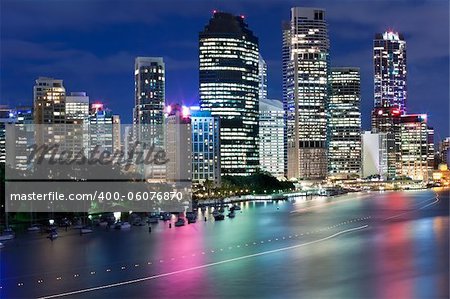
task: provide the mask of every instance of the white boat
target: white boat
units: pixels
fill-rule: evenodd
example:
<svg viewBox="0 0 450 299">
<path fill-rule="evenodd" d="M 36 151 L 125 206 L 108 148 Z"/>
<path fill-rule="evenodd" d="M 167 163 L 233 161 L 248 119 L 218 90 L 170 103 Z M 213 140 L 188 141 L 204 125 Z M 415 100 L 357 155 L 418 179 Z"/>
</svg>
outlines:
<svg viewBox="0 0 450 299">
<path fill-rule="evenodd" d="M 15 234 L 12 228 L 8 227 L 4 229 L 2 234 L 0 236 L 0 241 L 9 240 L 14 239 L 15 238 Z"/>
<path fill-rule="evenodd" d="M 89 227 L 84 227 L 80 229 L 80 233 L 83 234 L 91 233 L 94 231 Z"/>
<path fill-rule="evenodd" d="M 0 241 L 2 241 L 14 239 L 15 235 L 13 234 L 6 233 L 8 234 L 4 234 L 0 235 Z"/>
<path fill-rule="evenodd" d="M 34 224 L 29 227 L 27 229 L 28 232 L 35 232 L 40 231 L 40 226 L 38 224 Z"/>
<path fill-rule="evenodd" d="M 131 224 L 128 222 L 118 222 L 117 224 L 116 222 L 115 229 L 129 229 L 131 228 Z"/>
</svg>

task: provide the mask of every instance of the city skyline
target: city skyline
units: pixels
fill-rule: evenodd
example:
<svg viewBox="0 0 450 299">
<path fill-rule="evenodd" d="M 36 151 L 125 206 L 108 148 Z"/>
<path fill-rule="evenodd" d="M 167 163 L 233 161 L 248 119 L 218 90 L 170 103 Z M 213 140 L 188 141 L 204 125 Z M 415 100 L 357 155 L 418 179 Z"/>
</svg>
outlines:
<svg viewBox="0 0 450 299">
<path fill-rule="evenodd" d="M 260 51 L 268 65 L 268 98 L 281 99 L 281 21 L 289 18 L 288 10 L 299 3 L 287 2 L 277 5 L 273 3 L 258 6 L 253 12 L 248 4 L 210 4 L 194 13 L 192 9 L 184 14 L 170 9 L 170 13 L 181 13 L 180 20 L 168 26 L 160 35 L 153 35 L 156 40 L 166 37 L 166 43 L 156 46 L 152 43 L 146 46 L 137 33 L 142 33 L 139 23 L 143 23 L 150 37 L 152 28 L 158 28 L 169 21 L 157 19 L 150 23 L 136 11 L 143 3 L 133 2 L 128 9 L 135 12 L 138 16 L 134 21 L 125 16 L 122 20 L 115 15 L 106 20 L 92 20 L 92 10 L 96 12 L 97 5 L 83 18 L 86 24 L 99 23 L 91 33 L 77 23 L 72 26 L 67 20 L 55 19 L 56 23 L 66 24 L 60 28 L 48 28 L 48 22 L 41 22 L 37 28 L 45 28 L 50 33 L 43 38 L 39 32 L 31 38 L 24 28 L 31 26 L 32 21 L 25 22 L 10 19 L 8 15 L 25 15 L 40 8 L 31 6 L 21 10 L 21 4 L 6 1 L 3 11 L 15 12 L 2 16 L 2 32 L 4 43 L 2 54 L 1 94 L 0 103 L 12 106 L 31 104 L 33 81 L 39 76 L 50 76 L 64 80 L 67 91 L 85 90 L 93 100 L 100 100 L 115 111 L 121 111 L 122 123 L 130 123 L 134 101 L 133 74 L 133 64 L 135 56 L 162 56 L 166 62 L 167 74 L 167 103 L 179 102 L 191 105 L 198 104 L 198 46 L 196 39 L 205 22 L 213 13 L 208 7 L 237 14 L 242 12 L 247 22 L 260 40 Z M 423 32 L 433 26 L 434 18 L 419 29 L 411 26 L 415 23 L 405 17 L 394 18 L 392 11 L 379 16 L 379 20 L 364 14 L 366 20 L 355 15 L 358 11 L 370 9 L 382 11 L 386 4 L 382 2 L 371 5 L 355 6 L 355 14 L 347 18 L 343 8 L 329 3 L 312 4 L 302 2 L 302 6 L 323 6 L 327 13 L 333 59 L 330 66 L 354 65 L 361 68 L 362 120 L 364 129 L 370 128 L 370 111 L 373 105 L 372 43 L 374 33 L 392 29 L 404 35 L 408 45 L 408 111 L 412 113 L 427 113 L 431 124 L 436 130 L 436 140 L 443 139 L 448 133 L 448 110 L 441 107 L 448 104 L 448 90 L 444 83 L 448 78 L 448 35 L 445 26 Z M 397 16 L 411 16 L 422 10 L 422 15 L 439 15 L 442 3 L 433 2 L 425 4 L 403 5 L 394 2 L 392 10 L 397 7 Z M 107 37 L 109 29 L 113 23 L 130 25 L 121 27 L 123 31 L 137 29 L 136 34 L 125 37 L 123 33 L 112 47 L 108 48 L 97 43 Z M 14 51 L 14 47 L 24 42 L 34 45 L 34 50 L 28 59 L 23 59 L 24 52 Z M 86 39 L 86 43 L 74 43 L 77 39 L 75 32 L 81 32 Z M 57 5 L 51 9 L 57 10 L 74 9 L 69 1 L 65 6 Z M 180 33 L 186 37 L 175 42 L 167 42 L 168 37 L 171 41 Z M 162 5 L 157 12 L 163 16 L 169 9 Z M 174 61 L 174 49 L 185 49 Z M 279 25 L 275 28 L 260 25 L 267 22 Z M 105 60 L 106 64 L 101 69 L 96 61 Z M 274 14 L 268 18 L 261 17 L 270 11 Z M 19 68 L 12 69 L 11 63 L 18 64 Z M 353 28 L 355 24 L 365 25 L 358 29 Z M 424 46 L 431 43 L 433 47 L 425 50 Z M 94 58 L 88 66 L 85 59 Z M 102 31 L 106 33 L 105 37 L 97 35 Z M 17 69 L 23 69 L 18 79 Z M 172 27 L 180 28 L 187 24 L 182 30 L 178 31 Z M 58 36 L 59 42 L 55 42 L 53 35 Z M 92 84 L 92 76 L 99 79 Z M 122 54 L 113 58 L 115 51 Z M 448 17 L 445 13 L 441 15 L 448 21 Z M 86 51 L 93 55 L 84 57 Z M 81 14 L 76 8 L 74 15 Z M 68 33 L 61 35 L 61 29 Z M 52 64 L 54 72 L 49 71 Z M 435 94 L 430 96 L 431 89 Z M 246 12 L 253 13 L 247 16 Z"/>
</svg>

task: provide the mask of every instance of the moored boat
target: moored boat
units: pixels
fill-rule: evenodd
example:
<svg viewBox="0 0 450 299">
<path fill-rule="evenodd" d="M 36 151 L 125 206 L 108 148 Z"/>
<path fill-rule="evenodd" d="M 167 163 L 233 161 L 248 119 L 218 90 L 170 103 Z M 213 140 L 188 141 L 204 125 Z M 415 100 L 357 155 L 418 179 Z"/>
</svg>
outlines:
<svg viewBox="0 0 450 299">
<path fill-rule="evenodd" d="M 220 220 L 224 220 L 225 218 L 224 214 L 220 213 L 216 213 L 218 214 L 213 214 L 214 218 L 216 221 Z"/>
<path fill-rule="evenodd" d="M 128 222 L 117 222 L 115 225 L 115 229 L 121 229 L 121 230 L 125 229 L 129 229 L 131 228 L 131 224 Z"/>
<path fill-rule="evenodd" d="M 91 233 L 93 232 L 92 228 L 86 226 L 80 229 L 80 233 L 83 234 Z"/>
<path fill-rule="evenodd" d="M 182 218 L 177 218 L 179 219 L 175 222 L 175 226 L 177 227 L 184 226 L 185 224 L 185 220 Z"/>
<path fill-rule="evenodd" d="M 40 225 L 36 224 L 32 224 L 31 226 L 27 228 L 27 231 L 30 232 L 35 232 L 40 231 Z"/>
</svg>

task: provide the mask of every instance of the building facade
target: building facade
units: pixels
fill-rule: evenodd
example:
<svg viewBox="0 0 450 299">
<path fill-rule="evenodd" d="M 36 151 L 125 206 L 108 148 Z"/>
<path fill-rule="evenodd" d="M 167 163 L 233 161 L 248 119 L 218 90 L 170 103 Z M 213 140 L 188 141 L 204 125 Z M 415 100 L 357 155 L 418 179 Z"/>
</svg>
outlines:
<svg viewBox="0 0 450 299">
<path fill-rule="evenodd" d="M 387 138 L 386 133 L 373 133 L 369 131 L 365 131 L 362 135 L 362 178 L 377 177 L 383 180 L 387 178 L 388 167 L 387 156 L 388 151 L 387 148 Z"/>
<path fill-rule="evenodd" d="M 261 99 L 259 107 L 259 133 L 260 147 L 259 152 L 260 166 L 261 170 L 269 172 L 270 174 L 279 179 L 284 179 L 284 111 L 282 102 L 277 100 Z"/>
<path fill-rule="evenodd" d="M 169 109 L 167 109 L 167 117 L 165 118 L 166 128 L 166 134 L 165 138 L 166 142 L 165 148 L 167 161 L 166 165 L 166 179 L 169 181 L 192 181 L 192 141 L 191 118 L 189 108 L 185 106 L 171 105 Z"/>
<path fill-rule="evenodd" d="M 97 147 L 99 152 L 106 151 L 110 153 L 114 153 L 113 126 L 113 115 L 112 111 L 108 109 L 101 103 L 93 103 L 91 105 L 89 117 L 89 130 L 88 147 L 87 147 L 90 152 Z"/>
<path fill-rule="evenodd" d="M 376 108 L 381 107 L 395 107 L 400 109 L 402 115 L 406 113 L 407 86 L 406 83 L 406 42 L 402 34 L 388 30 L 387 32 L 376 34 L 373 42 L 374 76 L 374 105 Z"/>
<path fill-rule="evenodd" d="M 265 61 L 261 55 L 259 55 L 259 62 L 258 66 L 259 78 L 259 98 L 260 100 L 265 99 L 267 99 L 267 65 Z"/>
<path fill-rule="evenodd" d="M 220 153 L 220 119 L 216 116 L 212 116 L 209 111 L 203 111 L 199 110 L 199 107 L 191 107 L 190 111 L 191 115 L 192 145 L 192 183 L 201 185 L 208 181 L 212 182 L 216 186 L 220 186 L 221 180 Z"/>
<path fill-rule="evenodd" d="M 438 154 L 439 162 L 445 164 L 449 167 L 450 167 L 450 150 L 449 152 L 450 144 L 450 137 L 447 137 L 439 142 L 438 149 Z"/>
<path fill-rule="evenodd" d="M 89 117 L 89 98 L 86 94 L 86 92 L 72 92 L 66 96 L 65 107 L 65 112 L 68 123 L 81 124 L 87 121 Z"/>
<path fill-rule="evenodd" d="M 256 172 L 259 165 L 258 142 L 258 134 L 259 64 L 259 56 L 258 39 L 248 27 L 243 17 L 221 12 L 214 12 L 212 17 L 199 36 L 199 82 L 200 104 L 201 110 L 210 111 L 212 116 L 218 116 L 220 120 L 221 170 L 223 175 L 248 175 Z"/>
<path fill-rule="evenodd" d="M 379 107 L 372 110 L 372 119 L 371 117 L 372 131 L 374 133 L 385 133 L 387 139 L 388 161 L 388 169 L 387 178 L 393 178 L 398 175 L 400 175 L 400 170 L 401 150 L 400 152 L 401 140 L 400 125 L 401 113 L 400 109 L 395 107 Z"/>
<path fill-rule="evenodd" d="M 332 68 L 331 73 L 331 94 L 329 104 L 329 129 L 328 172 L 330 177 L 337 178 L 344 178 L 359 177 L 361 174 L 361 117 L 360 106 L 361 102 L 360 89 L 360 73 L 359 68 Z"/>
<path fill-rule="evenodd" d="M 401 148 L 400 146 L 401 154 L 401 175 L 413 179 L 413 180 L 428 181 L 431 174 L 429 166 L 429 133 L 427 123 L 427 114 L 412 114 L 410 115 L 402 115 L 400 128 L 401 138 Z"/>
<path fill-rule="evenodd" d="M 328 81 L 329 73 L 329 42 L 327 25 L 324 9 L 295 7 L 291 9 L 291 17 L 290 24 L 283 27 L 283 86 L 284 106 L 286 113 L 287 178 L 314 180 L 326 178 L 327 172 L 327 108 L 330 90 Z"/>
</svg>

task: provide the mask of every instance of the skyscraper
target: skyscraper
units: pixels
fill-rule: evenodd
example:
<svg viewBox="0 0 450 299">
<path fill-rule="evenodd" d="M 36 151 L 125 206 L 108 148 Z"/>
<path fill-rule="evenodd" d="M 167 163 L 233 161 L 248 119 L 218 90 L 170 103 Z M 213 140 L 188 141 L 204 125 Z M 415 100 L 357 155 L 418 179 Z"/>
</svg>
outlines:
<svg viewBox="0 0 450 299">
<path fill-rule="evenodd" d="M 220 121 L 218 116 L 212 116 L 209 111 L 200 111 L 198 107 L 191 107 L 192 148 L 192 179 L 193 183 L 202 184 L 207 180 L 211 182 L 216 186 L 220 185 L 221 180 L 220 157 Z"/>
<path fill-rule="evenodd" d="M 40 77 L 35 81 L 35 85 L 33 89 L 34 122 L 36 126 L 35 129 L 35 142 L 37 145 L 50 144 L 59 144 L 62 150 L 71 150 L 72 142 L 70 141 L 66 144 L 66 127 L 65 104 L 66 93 L 62 80 L 44 77 Z"/>
<path fill-rule="evenodd" d="M 402 115 L 406 113 L 406 100 L 407 96 L 406 75 L 406 43 L 403 35 L 392 31 L 376 34 L 373 45 L 374 73 L 374 105 L 376 108 L 383 107 L 392 107 L 399 108 Z"/>
<path fill-rule="evenodd" d="M 137 57 L 135 60 L 135 102 L 133 123 L 141 125 L 163 125 L 163 120 L 165 104 L 165 66 L 162 57 Z"/>
<path fill-rule="evenodd" d="M 259 55 L 259 67 L 258 65 L 259 73 L 259 100 L 266 99 L 267 99 L 267 65 L 265 61 L 261 55 Z"/>
<path fill-rule="evenodd" d="M 400 116 L 406 114 L 406 100 L 407 96 L 406 75 L 406 43 L 402 34 L 391 31 L 387 31 L 375 35 L 373 46 L 374 78 L 374 108 L 372 112 L 372 132 L 377 133 L 387 133 L 388 161 L 388 178 L 392 178 L 401 174 L 401 155 L 400 148 L 401 144 L 400 125 Z"/>
<path fill-rule="evenodd" d="M 65 111 L 67 120 L 77 124 L 81 124 L 87 121 L 89 117 L 89 98 L 85 92 L 72 92 L 66 96 L 65 107 Z"/>
<path fill-rule="evenodd" d="M 16 122 L 16 120 L 12 109 L 5 105 L 0 105 L 0 163 L 5 163 L 6 159 L 6 124 L 12 124 Z"/>
<path fill-rule="evenodd" d="M 162 147 L 164 143 L 163 131 L 164 123 L 165 95 L 165 66 L 162 57 L 137 57 L 135 60 L 135 106 L 133 111 L 134 115 L 133 122 L 133 140 L 140 143 L 139 147 L 145 151 L 153 146 Z"/>
<path fill-rule="evenodd" d="M 429 157 L 428 153 L 429 147 L 429 135 L 427 123 L 427 114 L 414 114 L 412 115 L 402 115 L 400 127 L 401 137 L 401 169 L 401 175 L 412 178 L 414 180 L 428 181 L 429 176 L 431 175 L 431 170 L 429 167 Z"/>
<path fill-rule="evenodd" d="M 34 120 L 35 124 L 62 124 L 66 123 L 65 112 L 65 101 L 66 93 L 62 80 L 44 77 L 39 77 L 35 82 L 34 91 Z"/>
<path fill-rule="evenodd" d="M 450 167 L 450 143 L 450 137 L 446 137 L 446 138 L 440 141 L 438 146 L 438 150 L 439 162 L 445 164 Z"/>
<path fill-rule="evenodd" d="M 114 146 L 113 121 L 113 115 L 111 110 L 105 108 L 102 103 L 92 103 L 89 116 L 89 133 L 88 148 L 91 152 L 95 147 L 100 146 L 99 151 L 108 151 L 109 153 L 113 153 Z"/>
<path fill-rule="evenodd" d="M 360 104 L 361 100 L 360 95 L 360 73 L 359 68 L 332 68 L 331 75 L 331 84 L 332 90 L 329 105 L 329 138 L 328 167 L 329 175 L 336 178 L 347 178 L 361 175 L 361 121 Z"/>
<path fill-rule="evenodd" d="M 266 99 L 261 99 L 259 107 L 260 114 L 259 117 L 259 134 L 260 146 L 259 150 L 261 170 L 267 171 L 272 175 L 280 179 L 284 178 L 284 110 L 281 101 Z"/>
<path fill-rule="evenodd" d="M 386 135 L 387 148 L 388 162 L 388 167 L 387 178 L 393 178 L 397 175 L 400 175 L 400 164 L 401 154 L 400 150 L 401 142 L 400 126 L 401 112 L 399 108 L 391 107 L 379 107 L 373 109 L 372 114 L 372 133 L 385 133 Z"/>
<path fill-rule="evenodd" d="M 169 181 L 192 181 L 192 136 L 190 112 L 187 106 L 171 105 L 167 112 L 167 116 L 165 120 L 166 124 L 166 153 L 167 163 L 165 164 L 166 168 L 166 179 Z"/>
<path fill-rule="evenodd" d="M 214 12 L 212 17 L 199 36 L 199 65 L 200 69 L 199 78 L 200 106 L 202 110 L 210 111 L 211 115 L 220 117 L 221 168 L 223 174 L 234 175 L 246 175 L 255 173 L 258 166 L 258 118 L 259 74 L 258 65 L 259 58 L 258 39 L 248 27 L 244 21 L 244 17 L 221 12 Z"/>
<path fill-rule="evenodd" d="M 329 86 L 328 81 L 329 71 L 329 41 L 324 9 L 295 7 L 291 11 L 290 25 L 283 24 L 283 87 L 284 105 L 286 113 L 287 179 L 295 178 L 306 179 L 324 179 L 327 174 L 327 159 L 326 154 L 327 132 L 327 107 L 329 95 Z"/>
</svg>

